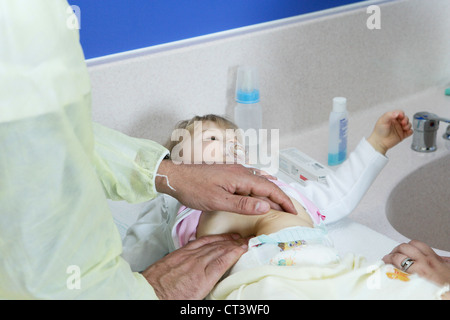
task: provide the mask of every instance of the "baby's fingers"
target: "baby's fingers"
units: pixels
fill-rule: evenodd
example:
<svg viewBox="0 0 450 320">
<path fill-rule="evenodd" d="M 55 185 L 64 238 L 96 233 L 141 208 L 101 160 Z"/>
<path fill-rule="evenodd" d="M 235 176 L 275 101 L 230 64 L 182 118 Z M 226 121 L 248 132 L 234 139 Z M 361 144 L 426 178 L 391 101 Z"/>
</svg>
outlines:
<svg viewBox="0 0 450 320">
<path fill-rule="evenodd" d="M 404 132 L 405 132 L 406 136 L 409 136 L 413 134 L 412 125 L 410 121 L 409 120 L 408 116 L 405 115 L 403 111 L 401 111 L 398 118 L 400 121 L 400 123 Z"/>
<path fill-rule="evenodd" d="M 412 135 L 413 131 L 411 130 L 412 126 L 407 115 L 401 110 L 395 110 L 397 111 L 393 111 L 390 115 L 391 119 L 395 121 L 400 125 L 401 129 L 405 133 L 406 137 Z"/>
</svg>

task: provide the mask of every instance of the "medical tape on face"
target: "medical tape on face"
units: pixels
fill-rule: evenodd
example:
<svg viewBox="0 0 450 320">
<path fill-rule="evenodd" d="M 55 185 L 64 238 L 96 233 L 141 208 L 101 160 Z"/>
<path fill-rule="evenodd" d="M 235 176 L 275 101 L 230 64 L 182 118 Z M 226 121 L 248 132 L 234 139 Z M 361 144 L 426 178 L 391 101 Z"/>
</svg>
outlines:
<svg viewBox="0 0 450 320">
<path fill-rule="evenodd" d="M 226 145 L 226 154 L 228 157 L 232 157 L 237 163 L 241 163 L 245 162 L 245 150 L 243 146 L 239 143 L 235 142 L 228 142 Z"/>
</svg>

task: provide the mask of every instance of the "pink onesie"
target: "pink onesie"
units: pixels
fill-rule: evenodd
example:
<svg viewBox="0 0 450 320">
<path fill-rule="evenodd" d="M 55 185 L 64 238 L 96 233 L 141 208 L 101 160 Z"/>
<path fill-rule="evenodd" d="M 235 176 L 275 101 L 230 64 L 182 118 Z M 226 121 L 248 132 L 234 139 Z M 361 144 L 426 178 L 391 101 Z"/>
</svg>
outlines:
<svg viewBox="0 0 450 320">
<path fill-rule="evenodd" d="M 196 231 L 202 211 L 188 208 L 185 206 L 181 206 L 178 212 L 178 215 L 182 214 L 186 216 L 176 225 L 176 233 L 179 243 L 177 244 L 181 247 L 187 244 L 188 242 L 196 239 Z M 286 183 L 278 180 L 270 180 L 288 195 L 297 200 L 299 203 L 303 205 L 306 211 L 311 217 L 315 225 L 319 225 L 321 221 L 326 218 L 320 213 L 318 208 L 308 199 L 297 190 Z"/>
</svg>

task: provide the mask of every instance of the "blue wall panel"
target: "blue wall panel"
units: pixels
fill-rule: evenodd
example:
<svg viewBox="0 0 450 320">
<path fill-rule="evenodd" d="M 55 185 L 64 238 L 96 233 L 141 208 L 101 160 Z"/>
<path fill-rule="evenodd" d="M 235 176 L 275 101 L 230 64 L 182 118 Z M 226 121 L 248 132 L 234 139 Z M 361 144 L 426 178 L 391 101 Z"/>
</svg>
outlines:
<svg viewBox="0 0 450 320">
<path fill-rule="evenodd" d="M 80 8 L 81 26 L 80 32 L 82 45 L 87 59 L 189 38 L 255 24 L 294 16 L 362 1 L 363 0 L 67 0 L 72 5 L 76 5 Z"/>
</svg>

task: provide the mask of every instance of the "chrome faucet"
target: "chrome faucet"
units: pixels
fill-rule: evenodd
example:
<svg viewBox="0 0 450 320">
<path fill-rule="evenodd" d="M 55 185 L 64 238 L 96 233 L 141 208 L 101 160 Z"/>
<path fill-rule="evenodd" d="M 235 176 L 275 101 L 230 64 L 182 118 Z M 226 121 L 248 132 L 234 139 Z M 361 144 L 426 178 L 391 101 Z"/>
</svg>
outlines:
<svg viewBox="0 0 450 320">
<path fill-rule="evenodd" d="M 446 131 L 443 136 L 443 137 L 445 140 L 449 140 L 450 142 L 450 125 L 449 125 L 446 130 Z"/>
<path fill-rule="evenodd" d="M 437 131 L 439 129 L 439 125 L 440 121 L 450 123 L 450 119 L 446 119 L 438 116 L 435 114 L 427 112 L 419 112 L 414 115 L 413 124 L 414 135 L 413 136 L 413 141 L 411 147 L 414 150 L 418 152 L 432 152 L 437 149 L 436 145 L 436 141 Z M 443 136 L 444 139 L 450 140 L 450 127 L 449 125 L 446 132 Z"/>
</svg>

